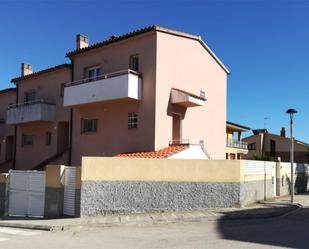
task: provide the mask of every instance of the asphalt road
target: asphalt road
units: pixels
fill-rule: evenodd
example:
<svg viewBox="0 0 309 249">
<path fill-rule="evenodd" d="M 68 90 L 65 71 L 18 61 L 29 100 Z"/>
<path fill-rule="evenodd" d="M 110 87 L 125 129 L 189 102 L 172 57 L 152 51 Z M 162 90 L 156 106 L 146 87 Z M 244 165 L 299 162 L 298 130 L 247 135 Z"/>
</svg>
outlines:
<svg viewBox="0 0 309 249">
<path fill-rule="evenodd" d="M 89 230 L 81 229 L 75 231 L 53 232 L 48 232 L 28 230 L 4 228 L 0 228 L 0 249 L 6 249 L 89 249 L 100 249 L 104 248 L 111 249 L 121 248 L 132 249 L 165 248 L 189 249 L 210 248 L 231 248 L 240 249 L 244 248 L 248 249 L 253 248 L 309 248 L 309 208 L 302 208 L 297 211 L 284 217 L 267 219 L 209 222 L 167 224 L 138 227 L 134 226 L 98 228 Z"/>
</svg>

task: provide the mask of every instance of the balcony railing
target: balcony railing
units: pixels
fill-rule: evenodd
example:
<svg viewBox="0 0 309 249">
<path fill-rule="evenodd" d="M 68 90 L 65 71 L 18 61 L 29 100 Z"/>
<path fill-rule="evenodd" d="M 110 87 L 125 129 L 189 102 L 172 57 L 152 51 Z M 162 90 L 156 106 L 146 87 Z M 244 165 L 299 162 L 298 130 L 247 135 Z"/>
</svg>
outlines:
<svg viewBox="0 0 309 249">
<path fill-rule="evenodd" d="M 9 105 L 8 108 L 7 113 L 6 124 L 12 125 L 31 122 L 38 121 L 46 121 L 53 122 L 55 118 L 55 108 L 56 110 L 55 104 L 51 103 L 48 102 L 41 99 L 37 99 L 39 100 L 30 101 L 16 104 Z"/>
<path fill-rule="evenodd" d="M 227 140 L 226 142 L 226 146 L 229 147 L 243 149 L 248 150 L 248 143 L 242 141 L 234 140 Z"/>
<path fill-rule="evenodd" d="M 72 82 L 65 84 L 64 93 L 64 106 L 70 106 L 87 104 L 106 101 L 114 100 L 127 99 L 140 100 L 141 98 L 142 80 L 141 75 L 137 72 L 130 70 L 123 70 L 115 72 L 80 80 Z"/>
</svg>

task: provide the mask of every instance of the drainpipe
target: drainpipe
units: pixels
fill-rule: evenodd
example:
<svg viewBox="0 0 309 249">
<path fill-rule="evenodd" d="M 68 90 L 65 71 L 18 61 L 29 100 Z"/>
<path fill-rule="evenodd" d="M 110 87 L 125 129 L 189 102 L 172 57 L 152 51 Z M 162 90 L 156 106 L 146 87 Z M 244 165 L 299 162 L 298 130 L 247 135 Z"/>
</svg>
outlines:
<svg viewBox="0 0 309 249">
<path fill-rule="evenodd" d="M 16 168 L 16 158 L 17 142 L 17 126 L 15 123 L 14 128 L 14 146 L 13 157 L 13 161 L 12 170 L 15 170 Z M 19 92 L 19 85 L 16 83 L 15 82 L 16 88 L 16 99 L 15 103 L 18 104 Z"/>
<path fill-rule="evenodd" d="M 73 128 L 73 109 L 71 106 L 70 111 L 70 122 L 69 139 L 69 164 L 71 167 L 72 163 L 72 149 L 73 143 L 72 145 Z M 71 82 L 75 81 L 74 80 L 74 63 L 72 58 L 70 58 L 71 64 Z"/>
</svg>

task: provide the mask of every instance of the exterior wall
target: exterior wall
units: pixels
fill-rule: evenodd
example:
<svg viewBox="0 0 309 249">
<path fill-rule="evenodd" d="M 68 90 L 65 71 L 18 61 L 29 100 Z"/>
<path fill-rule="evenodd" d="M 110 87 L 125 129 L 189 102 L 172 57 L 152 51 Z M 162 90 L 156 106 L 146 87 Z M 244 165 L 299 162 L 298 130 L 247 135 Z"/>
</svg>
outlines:
<svg viewBox="0 0 309 249">
<path fill-rule="evenodd" d="M 108 213 L 119 213 L 172 210 L 184 210 L 199 209 L 211 207 L 230 207 L 239 205 L 240 197 L 241 166 L 240 162 L 234 161 L 187 160 L 143 159 L 106 158 L 83 157 L 82 170 L 81 203 L 81 216 L 87 216 L 102 215 Z"/>
<path fill-rule="evenodd" d="M 8 187 L 7 189 L 8 178 L 7 174 L 0 174 L 0 216 L 2 216 L 6 215 L 6 213 L 8 205 L 8 200 L 7 196 Z"/>
<path fill-rule="evenodd" d="M 64 191 L 63 186 L 61 182 L 61 166 L 59 165 L 47 165 L 45 169 L 46 175 L 45 199 L 45 209 L 44 218 L 58 218 L 63 216 L 63 205 Z"/>
<path fill-rule="evenodd" d="M 210 159 L 205 153 L 201 147 L 202 146 L 196 145 L 190 145 L 187 149 L 169 157 L 168 159 Z"/>
<path fill-rule="evenodd" d="M 156 41 L 156 32 L 151 32 L 146 34 L 87 52 L 73 57 L 74 65 L 74 81 L 79 80 L 84 78 L 86 69 L 93 66 L 100 66 L 102 74 L 114 72 L 129 69 L 129 64 L 130 56 L 137 54 L 139 55 L 139 65 L 142 76 L 142 96 L 140 101 L 133 100 L 121 101 L 109 101 L 93 104 L 77 106 L 73 108 L 73 138 L 72 165 L 81 165 L 81 156 L 112 156 L 117 154 L 126 152 L 147 151 L 154 150 L 155 122 L 155 103 Z M 88 118 L 98 118 L 98 131 L 94 134 L 81 134 L 80 126 L 81 118 Z M 128 112 L 138 112 L 138 128 L 133 130 L 128 130 Z"/>
<path fill-rule="evenodd" d="M 31 122 L 18 125 L 17 124 L 16 169 L 21 170 L 25 170 L 30 169 L 58 153 L 58 142 L 59 122 L 69 122 L 70 118 L 70 109 L 63 107 L 63 99 L 61 95 L 62 84 L 71 81 L 71 72 L 69 68 L 63 68 L 55 71 L 24 80 L 24 81 L 18 83 L 19 92 L 18 97 L 19 103 L 24 102 L 24 94 L 26 91 L 35 90 L 36 94 L 36 99 L 42 99 L 48 102 L 56 104 L 55 117 L 54 122 L 42 122 L 44 121 Z M 22 134 L 33 135 L 34 137 L 34 142 L 33 146 L 28 146 L 22 147 Z M 48 147 L 46 144 L 46 132 L 52 132 L 52 143 Z M 69 162 L 60 162 L 66 164 Z"/>
<path fill-rule="evenodd" d="M 7 162 L 6 164 L 7 158 L 6 156 L 7 152 L 8 140 L 9 138 L 7 137 L 11 137 L 11 141 L 14 141 L 14 128 L 15 127 L 4 124 L 0 124 L 0 148 L 1 146 L 0 155 L 0 172 L 5 172 L 12 167 L 12 162 Z M 0 119 L 2 119 L 6 120 L 6 113 L 8 105 L 16 102 L 16 92 L 14 91 L 10 91 L 6 92 L 0 93 Z M 14 145 L 13 142 L 11 148 L 13 152 Z"/>
<path fill-rule="evenodd" d="M 213 159 L 225 159 L 226 131 L 226 116 L 227 74 L 199 42 L 195 40 L 167 34 L 162 32 L 157 32 L 157 47 L 156 98 L 156 132 L 155 149 L 159 149 L 166 146 L 172 138 L 172 116 L 173 112 L 181 114 L 183 119 L 182 124 L 182 139 L 188 139 L 196 144 L 199 140 L 204 140 L 205 149 Z M 178 107 L 169 103 L 171 88 L 174 87 L 199 95 L 201 90 L 205 91 L 207 100 L 205 106 L 188 108 Z"/>
</svg>

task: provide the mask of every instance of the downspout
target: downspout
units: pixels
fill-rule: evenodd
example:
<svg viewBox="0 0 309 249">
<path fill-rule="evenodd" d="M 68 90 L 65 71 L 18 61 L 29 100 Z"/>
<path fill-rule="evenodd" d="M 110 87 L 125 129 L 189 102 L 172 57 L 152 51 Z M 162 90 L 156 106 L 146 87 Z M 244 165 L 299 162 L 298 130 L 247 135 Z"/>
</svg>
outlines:
<svg viewBox="0 0 309 249">
<path fill-rule="evenodd" d="M 70 121 L 69 138 L 69 164 L 71 167 L 72 163 L 72 145 L 73 129 L 73 109 L 71 106 L 70 111 Z M 70 58 L 71 64 L 71 82 L 75 81 L 74 80 L 74 63 L 72 59 L 73 58 Z"/>
<path fill-rule="evenodd" d="M 16 168 L 16 159 L 17 143 L 17 126 L 15 123 L 14 128 L 14 146 L 13 157 L 13 161 L 12 170 L 15 170 Z M 16 88 L 16 104 L 18 104 L 19 94 L 19 85 L 16 83 L 15 82 Z"/>
</svg>

